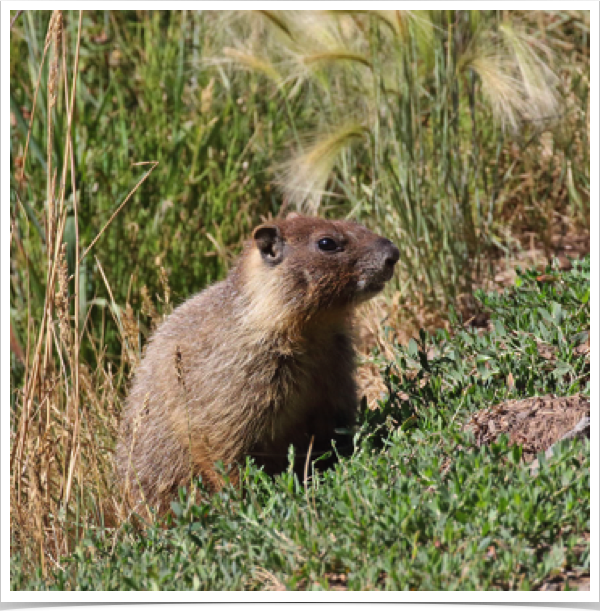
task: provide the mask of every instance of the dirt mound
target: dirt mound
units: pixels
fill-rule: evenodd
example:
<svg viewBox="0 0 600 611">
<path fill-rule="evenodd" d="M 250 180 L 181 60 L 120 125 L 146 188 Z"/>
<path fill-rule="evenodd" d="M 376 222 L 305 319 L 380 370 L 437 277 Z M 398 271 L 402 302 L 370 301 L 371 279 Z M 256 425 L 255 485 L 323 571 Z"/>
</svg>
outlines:
<svg viewBox="0 0 600 611">
<path fill-rule="evenodd" d="M 589 434 L 589 421 L 584 421 L 590 414 L 590 401 L 589 397 L 579 394 L 568 397 L 555 397 L 551 395 L 515 400 L 510 400 L 475 413 L 465 427 L 474 433 L 478 447 L 494 441 L 503 433 L 508 435 L 512 444 L 517 444 L 523 446 L 523 456 L 526 461 L 532 461 L 539 452 L 546 451 L 559 440 L 582 434 Z"/>
</svg>

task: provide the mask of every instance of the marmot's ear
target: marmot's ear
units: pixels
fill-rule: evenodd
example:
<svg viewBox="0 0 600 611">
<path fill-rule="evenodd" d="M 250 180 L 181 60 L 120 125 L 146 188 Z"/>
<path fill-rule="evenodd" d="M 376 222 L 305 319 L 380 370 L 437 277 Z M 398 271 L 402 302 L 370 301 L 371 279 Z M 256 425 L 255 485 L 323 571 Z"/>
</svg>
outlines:
<svg viewBox="0 0 600 611">
<path fill-rule="evenodd" d="M 301 215 L 298 213 L 293 211 L 289 213 L 288 213 L 286 217 L 286 220 L 290 220 L 298 218 L 300 218 Z"/>
<path fill-rule="evenodd" d="M 271 265 L 277 265 L 283 260 L 284 250 L 284 242 L 278 227 L 272 224 L 263 224 L 256 228 L 253 233 L 253 239 L 264 261 Z"/>
</svg>

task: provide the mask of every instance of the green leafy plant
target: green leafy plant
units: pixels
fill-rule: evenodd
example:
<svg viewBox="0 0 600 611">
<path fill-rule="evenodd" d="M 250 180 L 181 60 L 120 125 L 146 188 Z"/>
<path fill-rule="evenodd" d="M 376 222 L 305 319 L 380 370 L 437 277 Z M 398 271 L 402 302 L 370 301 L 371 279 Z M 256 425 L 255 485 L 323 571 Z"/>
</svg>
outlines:
<svg viewBox="0 0 600 611">
<path fill-rule="evenodd" d="M 557 282 L 540 282 L 538 272 L 522 271 L 516 288 L 501 293 L 477 294 L 491 314 L 492 330 L 483 334 L 456 323 L 455 334 L 422 335 L 405 346 L 396 346 L 398 374 L 386 373 L 391 392 L 377 416 L 388 418 L 377 426 L 366 412 L 353 454 L 326 472 L 314 472 L 308 482 L 300 482 L 292 472 L 270 479 L 249 462 L 243 474 L 243 493 L 231 487 L 197 505 L 189 502 L 183 489 L 164 524 L 123 524 L 119 530 L 99 529 L 88 531 L 73 553 L 46 577 L 24 571 L 18 555 L 12 557 L 11 578 L 15 589 L 146 590 L 330 589 L 373 590 L 529 590 L 541 587 L 545 581 L 564 574 L 567 587 L 589 571 L 590 487 L 589 441 L 566 441 L 555 446 L 551 460 L 540 454 L 536 473 L 523 461 L 521 449 L 503 436 L 479 449 L 462 426 L 472 412 L 508 397 L 525 397 L 531 394 L 589 392 L 589 356 L 566 357 L 589 330 L 589 258 L 565 274 L 549 267 Z M 557 322 L 542 340 L 558 349 L 574 371 L 549 375 L 531 341 L 539 340 L 548 302 Z M 405 428 L 403 405 L 411 404 L 415 425 Z M 512 371 L 516 384 L 507 391 L 503 375 Z M 427 355 L 434 346 L 438 354 Z M 489 369 L 478 364 L 492 363 Z"/>
</svg>

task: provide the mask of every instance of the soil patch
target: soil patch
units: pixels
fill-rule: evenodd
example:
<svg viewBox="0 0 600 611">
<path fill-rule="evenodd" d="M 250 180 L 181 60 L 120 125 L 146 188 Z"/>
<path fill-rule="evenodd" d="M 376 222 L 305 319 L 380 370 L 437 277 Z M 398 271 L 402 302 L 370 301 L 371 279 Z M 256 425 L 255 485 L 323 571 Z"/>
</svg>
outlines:
<svg viewBox="0 0 600 611">
<path fill-rule="evenodd" d="M 502 434 L 508 434 L 511 444 L 520 444 L 523 448 L 523 456 L 527 462 L 534 460 L 538 453 L 549 450 L 553 444 L 570 435 L 584 418 L 590 418 L 590 398 L 583 395 L 579 394 L 568 397 L 555 397 L 551 395 L 515 400 L 510 400 L 475 413 L 464 428 L 474 432 L 477 446 L 493 442 Z M 586 434 L 585 427 L 581 427 L 581 434 Z M 586 432 L 589 438 L 589 426 Z"/>
</svg>

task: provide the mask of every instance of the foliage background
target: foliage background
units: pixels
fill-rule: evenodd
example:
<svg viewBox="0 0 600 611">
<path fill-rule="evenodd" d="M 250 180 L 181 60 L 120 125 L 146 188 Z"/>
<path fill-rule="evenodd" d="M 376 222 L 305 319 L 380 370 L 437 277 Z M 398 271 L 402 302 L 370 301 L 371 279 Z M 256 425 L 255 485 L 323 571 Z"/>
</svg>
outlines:
<svg viewBox="0 0 600 611">
<path fill-rule="evenodd" d="M 385 316 L 391 335 L 405 341 L 420 328 L 449 327 L 448 312 L 456 311 L 467 320 L 481 311 L 473 291 L 490 286 L 519 260 L 547 264 L 553 256 L 589 251 L 589 12 L 447 11 L 298 12 L 100 11 L 71 12 L 23 11 L 11 28 L 11 409 L 12 545 L 24 565 L 44 570 L 77 545 L 83 525 L 121 520 L 110 461 L 123 396 L 147 336 L 174 305 L 224 275 L 254 223 L 292 208 L 327 216 L 355 218 L 395 240 L 402 252 L 401 267 L 387 294 L 360 314 L 366 364 L 360 371 L 380 393 L 382 381 L 369 351 L 374 347 L 389 361 L 397 351 L 380 323 Z"/>
</svg>

